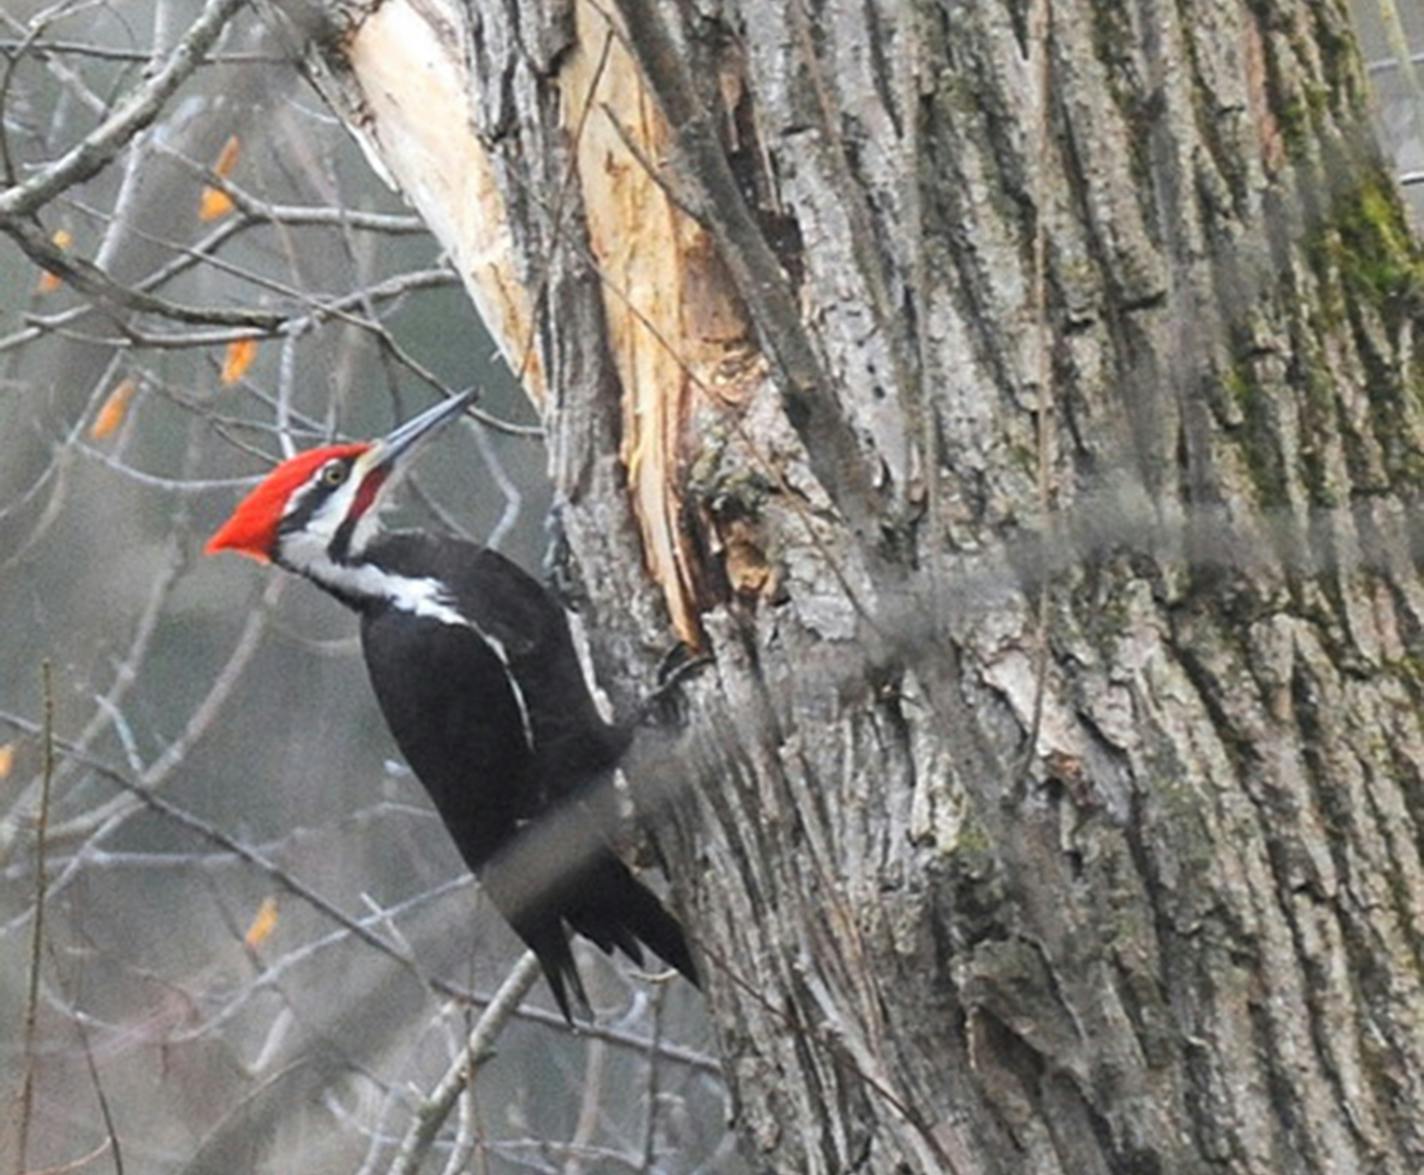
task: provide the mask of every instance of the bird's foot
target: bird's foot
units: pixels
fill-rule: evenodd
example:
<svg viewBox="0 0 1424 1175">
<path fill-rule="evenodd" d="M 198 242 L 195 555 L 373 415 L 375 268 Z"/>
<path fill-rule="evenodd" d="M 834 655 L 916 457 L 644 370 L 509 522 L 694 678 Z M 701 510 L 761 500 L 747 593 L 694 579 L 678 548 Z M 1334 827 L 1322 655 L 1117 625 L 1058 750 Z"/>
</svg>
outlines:
<svg viewBox="0 0 1424 1175">
<path fill-rule="evenodd" d="M 542 563 L 542 574 L 544 580 L 567 610 L 575 612 L 582 611 L 586 600 L 582 582 L 576 571 L 572 551 L 562 519 L 561 505 L 555 502 L 544 522 L 548 540 Z"/>
<path fill-rule="evenodd" d="M 679 642 L 664 655 L 659 664 L 656 676 L 658 684 L 640 703 L 636 717 L 635 726 L 651 722 L 657 725 L 669 725 L 679 720 L 674 704 L 674 696 L 679 687 L 694 674 L 713 662 L 714 658 L 707 654 L 698 654 L 690 646 Z"/>
</svg>

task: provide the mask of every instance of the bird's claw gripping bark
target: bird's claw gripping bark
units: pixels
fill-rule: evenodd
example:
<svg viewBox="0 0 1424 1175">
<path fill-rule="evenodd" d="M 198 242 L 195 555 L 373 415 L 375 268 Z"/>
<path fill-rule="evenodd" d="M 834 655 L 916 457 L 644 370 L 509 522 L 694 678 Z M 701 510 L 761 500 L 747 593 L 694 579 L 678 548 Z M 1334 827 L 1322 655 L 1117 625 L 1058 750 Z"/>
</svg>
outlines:
<svg viewBox="0 0 1424 1175">
<path fill-rule="evenodd" d="M 656 676 L 658 685 L 640 702 L 634 724 L 670 725 L 677 722 L 680 716 L 675 707 L 674 695 L 681 684 L 694 674 L 715 661 L 711 655 L 694 653 L 690 646 L 680 642 L 668 650 L 659 663 Z"/>
</svg>

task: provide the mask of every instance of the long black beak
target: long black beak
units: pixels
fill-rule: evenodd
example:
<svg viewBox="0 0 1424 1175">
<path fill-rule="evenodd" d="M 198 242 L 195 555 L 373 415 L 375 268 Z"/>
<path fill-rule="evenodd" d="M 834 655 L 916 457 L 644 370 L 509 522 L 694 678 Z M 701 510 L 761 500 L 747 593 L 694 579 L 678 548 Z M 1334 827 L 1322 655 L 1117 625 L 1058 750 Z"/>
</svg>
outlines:
<svg viewBox="0 0 1424 1175">
<path fill-rule="evenodd" d="M 420 442 L 432 436 L 477 400 L 479 395 L 478 389 L 472 388 L 456 396 L 442 401 L 400 425 L 385 437 L 375 442 L 364 456 L 363 464 L 371 468 L 382 466 L 393 472 L 403 456 L 414 450 Z"/>
</svg>

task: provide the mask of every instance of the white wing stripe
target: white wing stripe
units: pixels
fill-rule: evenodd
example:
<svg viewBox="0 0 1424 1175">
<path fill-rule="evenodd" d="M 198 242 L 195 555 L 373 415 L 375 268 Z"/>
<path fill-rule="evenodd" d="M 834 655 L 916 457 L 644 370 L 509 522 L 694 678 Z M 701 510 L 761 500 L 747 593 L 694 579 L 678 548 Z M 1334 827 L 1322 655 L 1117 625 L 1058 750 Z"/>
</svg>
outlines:
<svg viewBox="0 0 1424 1175">
<path fill-rule="evenodd" d="M 478 625 L 470 621 L 460 621 L 466 624 L 489 645 L 503 665 L 507 679 L 519 710 L 523 731 L 527 745 L 532 751 L 534 747 L 534 739 L 531 721 L 523 691 L 510 665 L 506 649 L 503 642 L 484 630 Z"/>
</svg>

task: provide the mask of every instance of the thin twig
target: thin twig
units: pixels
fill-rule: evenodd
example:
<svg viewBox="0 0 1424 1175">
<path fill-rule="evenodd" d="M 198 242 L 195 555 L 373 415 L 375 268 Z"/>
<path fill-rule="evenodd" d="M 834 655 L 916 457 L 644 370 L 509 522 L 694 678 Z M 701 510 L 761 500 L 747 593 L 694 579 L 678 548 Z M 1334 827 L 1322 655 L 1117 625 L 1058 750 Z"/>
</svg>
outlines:
<svg viewBox="0 0 1424 1175">
<path fill-rule="evenodd" d="M 185 323 L 222 325 L 269 333 L 277 331 L 286 319 L 279 313 L 239 308 L 187 306 L 138 291 L 115 280 L 99 267 L 59 248 L 33 219 L 0 216 L 0 230 L 9 235 L 34 262 L 100 302 L 107 310 L 154 314 Z"/>
<path fill-rule="evenodd" d="M 28 1168 L 27 1159 L 30 1123 L 33 1107 L 35 1067 L 35 1041 L 44 928 L 44 914 L 46 898 L 46 837 L 54 762 L 52 667 L 47 657 L 41 665 L 42 719 L 41 737 L 43 761 L 40 804 L 36 825 L 36 856 L 33 921 L 31 938 L 30 965 L 24 1032 L 24 1075 L 22 1091 L 16 1173 L 22 1175 Z"/>
<path fill-rule="evenodd" d="M 128 283 L 128 288 L 141 292 L 159 288 L 196 265 L 225 242 L 257 222 L 235 217 L 217 228 L 190 247 L 187 254 L 170 260 L 141 279 Z M 85 302 L 49 316 L 30 313 L 25 316 L 28 324 L 24 328 L 0 339 L 0 353 L 19 347 L 47 333 L 99 312 L 100 308 L 95 302 Z"/>
<path fill-rule="evenodd" d="M 663 983 L 653 985 L 651 997 L 651 1011 L 652 1025 L 647 1063 L 648 1075 L 644 1125 L 641 1151 L 643 1170 L 654 1171 L 654 1166 L 659 1104 L 659 1087 L 658 1046 L 661 1041 L 663 1030 L 663 1009 L 666 987 Z"/>
<path fill-rule="evenodd" d="M 582 1175 L 585 1169 L 580 1157 L 581 1153 L 592 1145 L 600 1121 L 605 1095 L 604 1077 L 607 1065 L 607 1049 L 604 1042 L 595 1040 L 590 1042 L 586 1052 L 580 1104 L 573 1133 L 568 1144 L 571 1156 L 562 1175 Z"/>
<path fill-rule="evenodd" d="M 104 1090 L 93 1051 L 88 1028 L 83 1015 L 75 1014 L 70 1017 L 81 1046 L 91 1084 L 93 1088 L 107 1136 L 106 1141 L 94 1153 L 97 1157 L 106 1147 L 112 1155 L 115 1175 L 126 1175 L 117 1127 L 108 1098 Z M 77 1001 L 71 1001 L 74 1005 L 77 1012 Z M 54 966 L 53 971 L 58 972 L 58 968 Z M 52 943 L 49 948 L 53 955 Z"/>
<path fill-rule="evenodd" d="M 10 55 L 27 50 L 38 55 L 58 54 L 88 57 L 93 59 L 146 64 L 152 60 L 152 54 L 144 49 L 133 49 L 89 42 L 61 39 L 0 38 L 0 53 Z M 217 66 L 285 65 L 290 63 L 290 58 L 281 54 L 241 51 L 205 54 L 197 64 L 202 67 Z"/>
<path fill-rule="evenodd" d="M 209 186 L 226 194 L 238 211 L 251 219 L 289 227 L 315 225 L 363 230 L 396 235 L 429 235 L 429 227 L 418 216 L 372 212 L 333 204 L 329 206 L 275 204 L 261 199 L 233 181 L 171 147 L 159 145 L 156 151 Z"/>
</svg>

